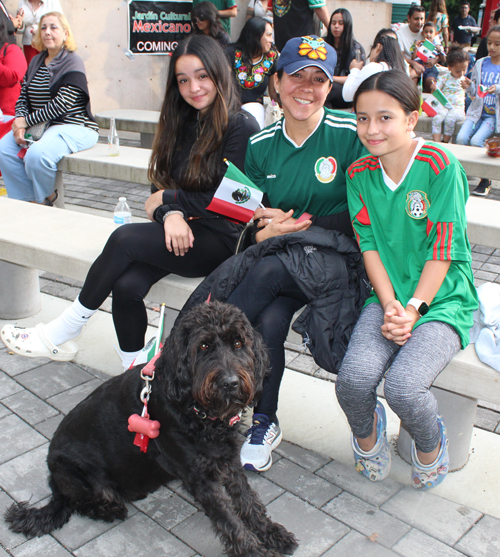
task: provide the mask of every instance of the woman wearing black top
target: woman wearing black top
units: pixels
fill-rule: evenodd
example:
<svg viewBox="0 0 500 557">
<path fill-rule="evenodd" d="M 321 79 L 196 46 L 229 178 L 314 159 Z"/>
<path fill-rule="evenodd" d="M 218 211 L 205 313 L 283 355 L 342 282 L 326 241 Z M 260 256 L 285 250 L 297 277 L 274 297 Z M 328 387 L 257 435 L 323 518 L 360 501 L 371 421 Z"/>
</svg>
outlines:
<svg viewBox="0 0 500 557">
<path fill-rule="evenodd" d="M 329 108 L 345 109 L 351 107 L 353 103 L 344 101 L 342 94 L 343 85 L 349 76 L 351 62 L 358 57 L 363 63 L 366 59 L 365 52 L 361 44 L 355 40 L 353 33 L 353 23 L 351 14 L 347 9 L 339 8 L 334 11 L 331 17 L 327 35 L 325 41 L 333 47 L 334 47 L 337 53 L 337 61 L 332 88 L 327 98 L 325 106 Z"/>
<path fill-rule="evenodd" d="M 191 15 L 193 33 L 199 35 L 205 35 L 210 36 L 219 42 L 222 47 L 228 46 L 231 42 L 230 36 L 228 34 L 224 29 L 217 9 L 214 4 L 208 1 L 203 1 L 192 8 Z"/>
<path fill-rule="evenodd" d="M 7 324 L 1 332 L 1 339 L 16 353 L 29 356 L 44 356 L 58 360 L 71 360 L 79 348 L 70 340 L 79 334 L 83 326 L 112 291 L 113 295 L 112 312 L 124 369 L 128 368 L 143 346 L 147 325 L 147 315 L 143 300 L 153 284 L 170 273 L 188 277 L 201 277 L 209 274 L 222 262 L 233 254 L 242 227 L 206 209 L 225 172 L 225 157 L 242 170 L 249 137 L 260 129 L 252 117 L 240 109 L 239 97 L 224 52 L 218 43 L 210 37 L 193 35 L 180 43 L 173 55 L 168 72 L 166 90 L 150 162 L 149 175 L 157 190 L 146 202 L 146 211 L 153 222 L 120 226 L 110 237 L 102 252 L 90 269 L 79 297 L 62 315 L 50 323 L 23 330 L 22 339 L 18 328 Z"/>
<path fill-rule="evenodd" d="M 257 102 L 262 104 L 264 95 L 269 86 L 269 96 L 277 102 L 278 97 L 274 89 L 274 81 L 269 79 L 276 71 L 279 54 L 273 43 L 273 30 L 271 24 L 261 17 L 253 17 L 246 22 L 236 43 L 227 48 L 228 56 L 241 92 L 242 103 Z"/>
</svg>

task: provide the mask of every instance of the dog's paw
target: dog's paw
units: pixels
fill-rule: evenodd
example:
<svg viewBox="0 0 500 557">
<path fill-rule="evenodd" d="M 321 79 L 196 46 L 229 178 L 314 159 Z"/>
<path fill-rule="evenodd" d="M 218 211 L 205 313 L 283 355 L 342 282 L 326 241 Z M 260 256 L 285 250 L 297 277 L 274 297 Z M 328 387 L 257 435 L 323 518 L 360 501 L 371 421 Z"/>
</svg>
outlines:
<svg viewBox="0 0 500 557">
<path fill-rule="evenodd" d="M 271 523 L 268 530 L 265 542 L 266 548 L 275 549 L 279 552 L 278 555 L 292 555 L 298 547 L 298 542 L 294 534 L 288 531 L 281 525 L 277 523 Z"/>
</svg>

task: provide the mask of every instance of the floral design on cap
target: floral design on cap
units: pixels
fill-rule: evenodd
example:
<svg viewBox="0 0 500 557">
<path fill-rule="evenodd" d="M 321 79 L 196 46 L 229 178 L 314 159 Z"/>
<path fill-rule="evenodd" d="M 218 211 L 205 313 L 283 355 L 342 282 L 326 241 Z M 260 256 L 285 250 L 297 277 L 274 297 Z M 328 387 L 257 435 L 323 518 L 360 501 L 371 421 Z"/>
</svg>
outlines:
<svg viewBox="0 0 500 557">
<path fill-rule="evenodd" d="M 316 37 L 306 36 L 302 37 L 302 41 L 299 46 L 299 50 L 298 52 L 300 56 L 306 56 L 313 60 L 321 59 L 322 60 L 327 60 L 327 51 L 325 47 L 325 42 L 323 39 Z"/>
</svg>

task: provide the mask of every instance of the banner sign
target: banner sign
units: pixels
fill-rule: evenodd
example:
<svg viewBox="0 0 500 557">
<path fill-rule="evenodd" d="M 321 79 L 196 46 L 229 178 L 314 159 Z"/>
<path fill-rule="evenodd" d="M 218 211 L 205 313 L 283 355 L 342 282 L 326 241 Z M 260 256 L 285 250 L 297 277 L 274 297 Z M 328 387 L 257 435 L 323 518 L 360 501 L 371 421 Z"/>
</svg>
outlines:
<svg viewBox="0 0 500 557">
<path fill-rule="evenodd" d="M 186 37 L 191 31 L 191 18 L 192 0 L 157 0 L 151 1 L 143 0 L 129 0 L 129 49 L 133 54 L 164 55 L 171 55 L 177 46 L 179 41 Z"/>
</svg>

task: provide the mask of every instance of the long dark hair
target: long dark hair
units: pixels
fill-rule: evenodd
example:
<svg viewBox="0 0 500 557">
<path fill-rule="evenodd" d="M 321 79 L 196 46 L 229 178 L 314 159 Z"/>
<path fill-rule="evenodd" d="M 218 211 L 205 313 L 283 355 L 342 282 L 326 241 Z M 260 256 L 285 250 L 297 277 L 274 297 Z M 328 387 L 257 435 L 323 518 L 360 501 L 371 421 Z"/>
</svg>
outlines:
<svg viewBox="0 0 500 557">
<path fill-rule="evenodd" d="M 372 48 L 375 48 L 378 44 L 382 45 L 382 49 L 377 58 L 376 62 L 386 62 L 390 69 L 396 69 L 404 72 L 406 71 L 404 59 L 397 39 L 391 37 L 386 35 L 383 35 L 375 40 Z"/>
<path fill-rule="evenodd" d="M 419 111 L 421 102 L 421 98 L 420 93 L 417 87 L 407 74 L 398 70 L 391 70 L 386 72 L 380 72 L 371 76 L 367 79 L 363 81 L 355 93 L 353 101 L 354 112 L 356 112 L 357 103 L 361 94 L 371 91 L 379 91 L 387 94 L 397 101 L 407 116 L 414 111 Z"/>
<path fill-rule="evenodd" d="M 159 122 L 155 136 L 148 171 L 148 178 L 160 189 L 175 189 L 180 188 L 191 191 L 206 191 L 217 177 L 220 165 L 219 149 L 228 126 L 229 117 L 238 111 L 240 107 L 239 95 L 224 51 L 217 41 L 206 35 L 192 35 L 179 43 L 171 58 L 168 71 L 165 95 L 160 114 Z M 180 93 L 175 73 L 176 62 L 182 55 L 193 55 L 199 58 L 216 88 L 215 100 L 199 123 L 200 127 L 199 135 L 190 152 L 187 167 L 178 184 L 172 179 L 172 162 L 177 146 L 187 122 L 192 121 L 199 117 L 198 111 L 185 102 Z"/>
<path fill-rule="evenodd" d="M 252 58 L 262 54 L 261 45 L 261 39 L 266 30 L 267 21 L 260 17 L 252 17 L 246 21 L 246 22 L 235 45 L 242 53 L 242 60 L 247 66 L 252 66 Z"/>
<path fill-rule="evenodd" d="M 353 32 L 353 21 L 350 12 L 344 8 L 338 8 L 333 12 L 329 22 L 328 31 L 325 41 L 336 49 L 338 58 L 337 65 L 340 69 L 348 70 L 350 61 L 349 58 L 352 51 L 354 50 L 355 44 Z M 343 19 L 344 25 L 342 35 L 340 36 L 339 47 L 335 47 L 335 39 L 331 30 L 332 17 L 337 14 L 341 14 Z"/>
<path fill-rule="evenodd" d="M 201 21 L 209 21 L 209 35 L 218 41 L 225 32 L 225 31 L 222 25 L 218 10 L 212 2 L 207 1 L 203 1 L 192 8 L 191 15 L 191 20 L 197 19 Z M 192 25 L 193 33 L 200 35 L 204 34 L 197 26 L 194 22 Z"/>
<path fill-rule="evenodd" d="M 393 38 L 397 39 L 397 35 L 395 31 L 393 29 L 387 28 L 381 28 L 377 33 L 374 39 L 373 46 L 378 43 L 380 38 L 383 36 L 389 36 Z"/>
<path fill-rule="evenodd" d="M 7 28 L 6 23 L 4 17 L 0 18 L 0 48 L 1 48 L 6 44 L 4 43 L 9 43 Z"/>
</svg>

